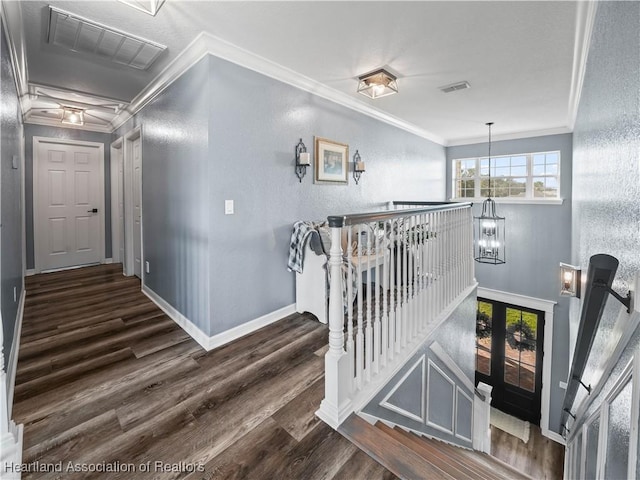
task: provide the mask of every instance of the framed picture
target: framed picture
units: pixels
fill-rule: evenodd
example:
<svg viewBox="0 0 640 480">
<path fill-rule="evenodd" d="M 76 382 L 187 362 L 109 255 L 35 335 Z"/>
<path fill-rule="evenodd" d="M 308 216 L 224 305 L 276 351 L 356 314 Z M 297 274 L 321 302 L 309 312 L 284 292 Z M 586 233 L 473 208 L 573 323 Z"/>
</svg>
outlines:
<svg viewBox="0 0 640 480">
<path fill-rule="evenodd" d="M 348 184 L 348 145 L 315 136 L 315 183 L 340 184 Z"/>
</svg>

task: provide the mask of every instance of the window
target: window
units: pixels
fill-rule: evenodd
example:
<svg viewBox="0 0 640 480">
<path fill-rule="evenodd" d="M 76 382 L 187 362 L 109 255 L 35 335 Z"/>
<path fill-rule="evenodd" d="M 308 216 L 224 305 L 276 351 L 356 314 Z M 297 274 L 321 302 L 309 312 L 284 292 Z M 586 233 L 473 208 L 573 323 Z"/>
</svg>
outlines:
<svg viewBox="0 0 640 480">
<path fill-rule="evenodd" d="M 559 186 L 560 182 L 560 151 L 523 154 L 491 157 L 491 170 L 489 183 L 489 157 L 483 157 L 452 160 L 453 198 L 482 198 L 487 197 L 498 198 L 548 200 L 560 198 Z"/>
</svg>

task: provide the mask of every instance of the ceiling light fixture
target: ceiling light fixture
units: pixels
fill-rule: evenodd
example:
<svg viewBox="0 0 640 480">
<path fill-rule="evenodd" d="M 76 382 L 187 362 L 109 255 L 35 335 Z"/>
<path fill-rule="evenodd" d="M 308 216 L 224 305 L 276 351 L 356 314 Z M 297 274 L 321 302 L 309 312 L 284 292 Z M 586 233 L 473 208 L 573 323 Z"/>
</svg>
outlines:
<svg viewBox="0 0 640 480">
<path fill-rule="evenodd" d="M 153 16 L 155 16 L 159 9 L 164 4 L 165 0 L 117 0 L 120 2 L 130 6 Z"/>
<path fill-rule="evenodd" d="M 84 125 L 84 110 L 66 107 L 64 107 L 62 116 L 61 123 L 65 124 L 80 125 Z"/>
<path fill-rule="evenodd" d="M 489 129 L 488 176 L 488 183 L 487 198 L 482 205 L 482 214 L 478 217 L 474 217 L 475 228 L 476 232 L 475 259 L 478 263 L 500 264 L 504 264 L 506 260 L 505 251 L 505 218 L 497 215 L 495 202 L 491 198 L 491 128 L 493 122 L 486 123 Z M 481 191 L 483 186 L 481 181 Z"/>
<path fill-rule="evenodd" d="M 374 99 L 397 93 L 398 93 L 397 80 L 395 76 L 383 69 L 380 69 L 359 77 L 359 82 L 357 92 L 362 94 L 370 98 Z"/>
</svg>

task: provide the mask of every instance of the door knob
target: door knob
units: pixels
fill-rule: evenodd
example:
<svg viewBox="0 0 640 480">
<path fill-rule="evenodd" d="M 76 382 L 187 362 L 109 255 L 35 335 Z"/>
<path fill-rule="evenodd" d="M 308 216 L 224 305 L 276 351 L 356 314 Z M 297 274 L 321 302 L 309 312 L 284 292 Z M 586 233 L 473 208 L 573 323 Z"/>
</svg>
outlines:
<svg viewBox="0 0 640 480">
<path fill-rule="evenodd" d="M 94 208 L 90 210 L 87 210 L 88 213 L 98 213 L 98 209 L 96 208 Z"/>
</svg>

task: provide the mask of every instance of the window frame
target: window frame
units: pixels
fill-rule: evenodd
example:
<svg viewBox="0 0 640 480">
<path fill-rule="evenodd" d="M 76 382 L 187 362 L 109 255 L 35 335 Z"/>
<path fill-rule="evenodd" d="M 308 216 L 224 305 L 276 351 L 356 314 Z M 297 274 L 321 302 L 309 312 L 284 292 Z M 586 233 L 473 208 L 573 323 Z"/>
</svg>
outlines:
<svg viewBox="0 0 640 480">
<path fill-rule="evenodd" d="M 543 151 L 523 153 L 517 153 L 491 156 L 491 160 L 524 156 L 526 159 L 526 188 L 524 197 L 491 197 L 496 203 L 533 204 L 545 204 L 558 205 L 563 203 L 561 184 L 561 176 L 562 156 L 560 150 Z M 489 157 L 484 156 L 457 158 L 451 160 L 451 201 L 481 201 L 485 199 L 481 194 L 481 181 L 484 177 L 481 174 L 482 161 L 487 161 Z M 548 154 L 557 154 L 558 158 L 557 172 L 557 176 L 541 175 L 544 177 L 556 178 L 558 183 L 558 196 L 549 198 L 547 197 L 534 197 L 533 179 L 542 176 L 533 174 L 534 166 L 534 155 L 546 155 Z M 457 196 L 458 192 L 457 183 L 464 177 L 456 177 L 457 170 L 456 166 L 458 162 L 470 161 L 471 160 L 475 161 L 475 173 L 474 177 L 467 177 L 474 180 L 474 193 L 473 197 L 461 197 Z M 521 176 L 514 177 L 511 176 L 502 178 L 524 178 Z M 494 171 L 496 167 L 492 165 Z"/>
</svg>

